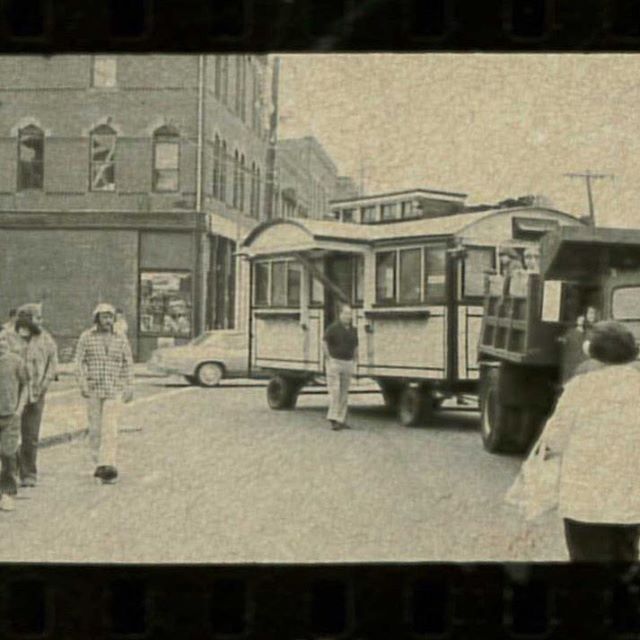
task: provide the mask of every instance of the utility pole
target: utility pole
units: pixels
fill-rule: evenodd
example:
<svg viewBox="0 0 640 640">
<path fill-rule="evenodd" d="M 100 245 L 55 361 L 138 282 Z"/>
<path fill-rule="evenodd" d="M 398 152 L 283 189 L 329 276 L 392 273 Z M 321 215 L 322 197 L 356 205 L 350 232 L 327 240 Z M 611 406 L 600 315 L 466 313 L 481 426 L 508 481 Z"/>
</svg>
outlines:
<svg viewBox="0 0 640 640">
<path fill-rule="evenodd" d="M 592 181 L 607 178 L 614 179 L 614 174 L 600 174 L 594 173 L 587 169 L 584 173 L 567 173 L 563 175 L 566 177 L 584 179 L 586 184 L 589 212 L 589 218 L 591 226 L 595 228 L 595 213 L 592 186 Z"/>
</svg>

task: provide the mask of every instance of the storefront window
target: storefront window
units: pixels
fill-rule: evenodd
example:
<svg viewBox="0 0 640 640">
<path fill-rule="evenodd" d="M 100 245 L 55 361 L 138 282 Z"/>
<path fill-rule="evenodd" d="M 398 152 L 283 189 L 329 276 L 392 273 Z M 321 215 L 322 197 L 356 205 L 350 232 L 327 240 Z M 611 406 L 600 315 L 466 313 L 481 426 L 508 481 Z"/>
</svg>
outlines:
<svg viewBox="0 0 640 640">
<path fill-rule="evenodd" d="M 495 270 L 495 249 L 491 248 L 467 248 L 463 266 L 464 271 L 463 276 L 463 284 L 462 297 L 482 297 L 485 292 L 485 285 L 487 274 Z"/>
<path fill-rule="evenodd" d="M 178 337 L 191 337 L 192 297 L 192 278 L 189 272 L 149 272 L 141 272 L 140 285 L 140 330 L 141 334 Z"/>
<path fill-rule="evenodd" d="M 391 302 L 395 299 L 395 260 L 396 252 L 392 251 L 382 252 L 376 254 L 376 302 L 380 303 Z"/>
<path fill-rule="evenodd" d="M 399 302 L 404 303 L 421 302 L 421 276 L 422 250 L 419 248 L 403 250 L 399 252 L 399 265 L 400 269 L 399 280 Z"/>
<path fill-rule="evenodd" d="M 268 305 L 269 301 L 269 263 L 265 263 L 257 262 L 255 265 L 255 305 Z"/>
<path fill-rule="evenodd" d="M 445 297 L 446 289 L 446 249 L 443 245 L 442 247 L 425 247 L 424 268 L 425 300 L 430 301 L 440 301 Z"/>
<path fill-rule="evenodd" d="M 271 298 L 271 306 L 286 306 L 286 264 L 284 261 L 272 262 Z"/>
<path fill-rule="evenodd" d="M 301 265 L 295 262 L 289 262 L 287 266 L 287 302 L 288 306 L 299 306 L 301 299 L 301 278 L 302 276 Z"/>
</svg>

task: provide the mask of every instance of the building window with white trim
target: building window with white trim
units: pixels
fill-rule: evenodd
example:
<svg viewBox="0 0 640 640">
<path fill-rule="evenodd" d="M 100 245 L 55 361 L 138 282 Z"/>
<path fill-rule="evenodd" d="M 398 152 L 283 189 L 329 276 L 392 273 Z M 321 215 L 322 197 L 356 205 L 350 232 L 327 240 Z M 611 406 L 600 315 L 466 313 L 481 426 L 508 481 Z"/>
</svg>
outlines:
<svg viewBox="0 0 640 640">
<path fill-rule="evenodd" d="M 115 191 L 115 160 L 117 133 L 107 124 L 96 127 L 90 134 L 90 191 Z"/>
<path fill-rule="evenodd" d="M 44 133 L 41 129 L 34 125 L 29 125 L 19 131 L 18 138 L 18 168 L 17 185 L 18 191 L 31 190 L 31 189 L 42 190 L 44 177 Z"/>
<path fill-rule="evenodd" d="M 164 126 L 154 132 L 153 145 L 153 189 L 157 192 L 176 192 L 179 188 L 180 138 L 177 131 L 172 127 L 168 126 Z"/>
<path fill-rule="evenodd" d="M 97 55 L 93 57 L 92 80 L 92 86 L 96 88 L 113 88 L 117 86 L 117 62 L 115 57 L 110 56 Z"/>
</svg>

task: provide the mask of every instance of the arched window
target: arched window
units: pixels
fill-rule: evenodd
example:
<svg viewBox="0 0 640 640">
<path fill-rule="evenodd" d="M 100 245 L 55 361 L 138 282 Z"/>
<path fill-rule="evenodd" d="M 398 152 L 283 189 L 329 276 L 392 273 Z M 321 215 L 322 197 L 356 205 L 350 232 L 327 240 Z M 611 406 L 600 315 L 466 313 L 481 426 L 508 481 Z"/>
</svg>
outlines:
<svg viewBox="0 0 640 640">
<path fill-rule="evenodd" d="M 90 134 L 90 190 L 95 191 L 115 191 L 115 163 L 116 143 L 117 135 L 115 130 L 108 125 L 104 124 L 93 129 Z"/>
<path fill-rule="evenodd" d="M 214 142 L 214 151 L 213 172 L 212 189 L 214 198 L 220 198 L 221 193 L 220 187 L 221 169 L 221 154 L 222 150 L 219 136 L 216 134 Z"/>
<path fill-rule="evenodd" d="M 17 185 L 19 191 L 31 189 L 43 189 L 44 169 L 44 134 L 42 130 L 34 125 L 28 125 L 19 131 L 18 138 L 18 180 Z"/>
<path fill-rule="evenodd" d="M 245 205 L 245 157 L 243 153 L 240 158 L 239 191 L 239 203 L 238 208 L 244 211 Z"/>
<path fill-rule="evenodd" d="M 154 132 L 153 143 L 153 187 L 154 191 L 163 192 L 173 192 L 178 191 L 179 185 L 179 157 L 180 139 L 178 131 L 174 128 L 170 126 L 162 126 Z"/>
<path fill-rule="evenodd" d="M 228 163 L 227 148 L 227 143 L 223 140 L 221 149 L 221 159 L 220 182 L 220 201 L 227 202 L 226 192 L 227 180 L 227 167 Z"/>
</svg>

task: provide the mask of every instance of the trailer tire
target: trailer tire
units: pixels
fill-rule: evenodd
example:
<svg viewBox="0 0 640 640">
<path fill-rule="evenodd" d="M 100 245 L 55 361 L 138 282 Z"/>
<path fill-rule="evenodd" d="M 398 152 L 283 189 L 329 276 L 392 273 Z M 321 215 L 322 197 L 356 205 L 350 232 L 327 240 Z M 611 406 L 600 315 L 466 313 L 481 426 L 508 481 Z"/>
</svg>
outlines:
<svg viewBox="0 0 640 640">
<path fill-rule="evenodd" d="M 398 416 L 401 423 L 405 426 L 416 426 L 424 423 L 432 413 L 433 409 L 433 399 L 430 393 L 424 389 L 419 387 L 407 386 L 401 391 L 398 406 Z"/>
<path fill-rule="evenodd" d="M 500 370 L 494 368 L 485 371 L 480 400 L 481 418 L 481 434 L 484 448 L 491 453 L 504 453 L 521 454 L 528 450 L 539 429 L 542 419 L 541 414 L 532 407 L 506 405 L 501 397 L 499 383 Z"/>
<path fill-rule="evenodd" d="M 384 400 L 385 406 L 389 411 L 397 412 L 402 392 L 402 384 L 385 381 L 378 381 L 379 386 Z"/>
<path fill-rule="evenodd" d="M 299 391 L 301 387 L 297 380 L 280 375 L 277 375 L 270 379 L 267 388 L 267 400 L 270 408 L 274 410 L 289 410 L 294 408 L 296 403 Z"/>
</svg>

